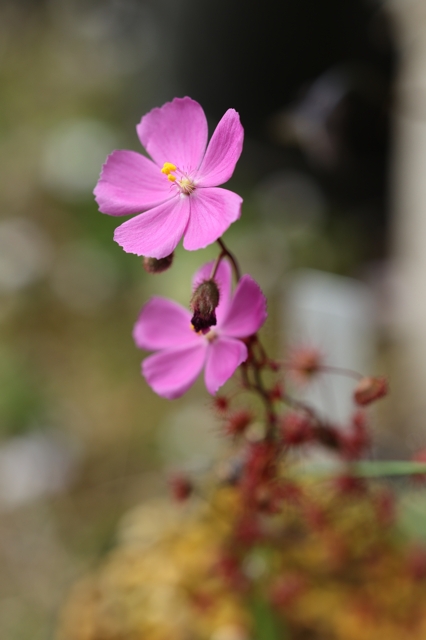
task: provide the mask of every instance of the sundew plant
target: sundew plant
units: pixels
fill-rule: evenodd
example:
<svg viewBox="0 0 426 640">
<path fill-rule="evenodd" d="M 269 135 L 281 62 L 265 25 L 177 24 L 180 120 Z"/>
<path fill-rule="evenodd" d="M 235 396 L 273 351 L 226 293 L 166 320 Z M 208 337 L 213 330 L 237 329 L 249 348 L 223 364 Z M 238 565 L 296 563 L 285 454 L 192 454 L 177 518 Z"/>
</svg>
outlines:
<svg viewBox="0 0 426 640">
<path fill-rule="evenodd" d="M 368 406 L 387 394 L 387 379 L 332 367 L 316 348 L 294 348 L 288 355 L 267 353 L 259 333 L 267 324 L 267 300 L 252 275 L 242 273 L 236 256 L 221 236 L 241 216 L 242 197 L 222 186 L 232 175 L 243 148 L 243 130 L 237 111 L 228 109 L 208 141 L 206 114 L 198 103 L 188 97 L 177 98 L 143 116 L 136 133 L 150 158 L 132 151 L 114 151 L 107 159 L 94 193 L 101 212 L 112 216 L 134 215 L 115 230 L 114 239 L 127 252 L 143 256 L 146 272 L 156 274 L 173 267 L 173 253 L 182 238 L 184 248 L 193 252 L 216 242 L 217 258 L 199 267 L 188 287 L 188 308 L 156 295 L 144 304 L 132 330 L 136 347 L 151 352 L 142 361 L 142 375 L 155 393 L 170 401 L 183 395 L 201 375 L 230 450 L 218 471 L 209 478 L 192 477 L 183 472 L 170 479 L 171 495 L 163 530 L 149 545 L 127 536 L 92 579 L 77 587 L 65 610 L 60 630 L 61 638 L 73 640 L 284 640 L 426 639 L 426 551 L 410 542 L 399 530 L 394 496 L 388 486 L 376 480 L 382 476 L 415 475 L 425 471 L 424 463 L 367 461 L 370 445 Z M 309 404 L 292 396 L 286 388 L 289 375 L 302 386 L 321 373 L 353 377 L 353 414 L 345 430 L 319 415 Z M 298 462 L 303 453 L 314 448 L 326 449 L 339 463 L 334 472 Z M 234 376 L 235 384 L 227 395 L 219 390 Z"/>
</svg>

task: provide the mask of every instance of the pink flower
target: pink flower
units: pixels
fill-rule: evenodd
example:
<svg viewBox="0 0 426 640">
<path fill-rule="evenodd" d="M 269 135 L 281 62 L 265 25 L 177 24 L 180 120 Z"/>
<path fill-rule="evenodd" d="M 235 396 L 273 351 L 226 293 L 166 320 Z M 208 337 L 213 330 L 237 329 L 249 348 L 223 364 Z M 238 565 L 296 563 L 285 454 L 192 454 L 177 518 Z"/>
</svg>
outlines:
<svg viewBox="0 0 426 640">
<path fill-rule="evenodd" d="M 248 275 L 244 275 L 240 280 L 232 296 L 231 291 L 231 267 L 227 261 L 222 261 L 215 277 L 220 291 L 220 301 L 216 309 L 217 325 L 206 333 L 195 332 L 191 324 L 191 312 L 171 300 L 159 297 L 152 297 L 143 307 L 134 328 L 133 335 L 136 345 L 140 348 L 159 351 L 145 359 L 142 365 L 142 373 L 149 384 L 157 394 L 169 399 L 177 398 L 184 394 L 193 384 L 201 372 L 205 367 L 205 383 L 209 393 L 214 394 L 233 374 L 239 365 L 247 359 L 248 349 L 243 340 L 258 331 L 266 319 L 266 300 L 257 283 Z M 194 277 L 194 288 L 203 280 L 210 277 L 213 261 L 202 267 Z"/>
<path fill-rule="evenodd" d="M 94 193 L 101 212 L 115 216 L 140 213 L 116 229 L 114 238 L 127 252 L 159 259 L 170 255 L 184 235 L 184 249 L 198 250 L 216 241 L 240 215 L 242 199 L 236 193 L 217 187 L 230 179 L 241 153 L 244 133 L 237 112 L 230 108 L 221 119 L 207 147 L 207 121 L 202 107 L 189 97 L 177 98 L 145 115 L 136 129 L 141 142 L 153 160 L 133 151 L 123 150 L 114 151 L 107 159 Z"/>
</svg>

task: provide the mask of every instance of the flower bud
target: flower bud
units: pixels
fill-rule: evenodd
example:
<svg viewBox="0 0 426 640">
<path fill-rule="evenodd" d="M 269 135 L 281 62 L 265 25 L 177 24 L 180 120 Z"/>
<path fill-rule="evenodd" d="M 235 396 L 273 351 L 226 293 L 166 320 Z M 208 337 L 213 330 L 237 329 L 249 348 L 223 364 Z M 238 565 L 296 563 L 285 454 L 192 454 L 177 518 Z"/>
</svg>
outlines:
<svg viewBox="0 0 426 640">
<path fill-rule="evenodd" d="M 383 377 L 364 377 L 359 382 L 354 391 L 354 399 L 357 404 L 362 406 L 370 403 L 386 395 L 388 391 L 388 385 L 387 380 Z"/>
<path fill-rule="evenodd" d="M 173 252 L 164 258 L 158 259 L 151 257 L 144 257 L 143 262 L 143 266 L 146 272 L 153 274 L 163 272 L 170 268 L 172 264 L 174 256 Z"/>
<path fill-rule="evenodd" d="M 219 303 L 220 296 L 218 287 L 215 281 L 210 279 L 202 282 L 195 290 L 191 299 L 190 305 L 193 315 L 191 322 L 194 328 L 197 332 L 207 330 L 217 323 L 215 311 Z"/>
<path fill-rule="evenodd" d="M 215 409 L 216 409 L 218 413 L 223 414 L 229 409 L 230 402 L 229 398 L 223 395 L 216 395 L 213 399 L 213 405 Z"/>
</svg>

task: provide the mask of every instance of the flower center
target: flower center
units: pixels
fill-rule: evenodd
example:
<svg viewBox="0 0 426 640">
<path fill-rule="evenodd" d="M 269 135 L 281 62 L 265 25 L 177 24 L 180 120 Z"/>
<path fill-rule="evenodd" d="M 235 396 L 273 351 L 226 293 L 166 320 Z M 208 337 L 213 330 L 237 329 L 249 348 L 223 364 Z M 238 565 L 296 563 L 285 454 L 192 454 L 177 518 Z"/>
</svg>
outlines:
<svg viewBox="0 0 426 640">
<path fill-rule="evenodd" d="M 202 329 L 198 331 L 195 328 L 191 322 L 190 326 L 191 330 L 195 332 L 198 335 L 206 338 L 209 342 L 213 342 L 217 337 L 218 334 L 214 331 L 210 329 Z"/>
<path fill-rule="evenodd" d="M 181 194 L 186 195 L 190 195 L 195 189 L 195 185 L 193 181 L 188 176 L 178 169 L 173 163 L 165 162 L 161 170 L 163 174 L 167 175 L 168 180 L 173 183 L 177 186 Z"/>
</svg>

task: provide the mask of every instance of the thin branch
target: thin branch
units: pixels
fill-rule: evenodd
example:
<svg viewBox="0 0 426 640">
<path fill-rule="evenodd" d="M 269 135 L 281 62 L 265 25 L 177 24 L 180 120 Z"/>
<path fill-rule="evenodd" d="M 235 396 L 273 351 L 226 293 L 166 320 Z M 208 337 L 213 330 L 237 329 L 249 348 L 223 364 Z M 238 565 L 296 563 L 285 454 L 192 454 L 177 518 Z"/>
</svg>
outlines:
<svg viewBox="0 0 426 640">
<path fill-rule="evenodd" d="M 227 254 L 222 250 L 220 254 L 218 256 L 213 266 L 212 271 L 210 276 L 210 280 L 214 279 L 214 276 L 215 278 L 219 266 L 222 260 Z"/>
<path fill-rule="evenodd" d="M 233 254 L 233 253 L 229 251 L 222 239 L 223 238 L 219 238 L 217 241 L 222 250 L 223 255 L 228 257 L 232 264 L 234 270 L 234 274 L 237 282 L 239 281 L 241 277 L 241 273 L 239 265 L 237 260 Z"/>
</svg>

